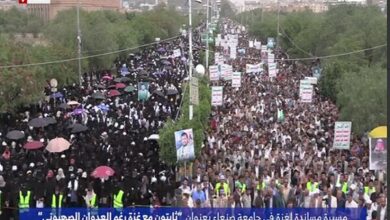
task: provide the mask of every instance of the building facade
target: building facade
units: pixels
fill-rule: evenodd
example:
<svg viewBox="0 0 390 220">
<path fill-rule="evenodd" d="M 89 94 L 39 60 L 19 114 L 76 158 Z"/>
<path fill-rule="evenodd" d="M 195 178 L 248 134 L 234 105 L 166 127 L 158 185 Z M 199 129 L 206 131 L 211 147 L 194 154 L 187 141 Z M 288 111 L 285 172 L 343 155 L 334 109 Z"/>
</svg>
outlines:
<svg viewBox="0 0 390 220">
<path fill-rule="evenodd" d="M 105 10 L 122 11 L 122 0 L 51 0 L 50 4 L 31 4 L 27 5 L 28 12 L 36 15 L 42 18 L 46 22 L 56 17 L 57 14 L 61 11 L 73 8 L 79 4 L 83 10 L 90 11 Z"/>
</svg>

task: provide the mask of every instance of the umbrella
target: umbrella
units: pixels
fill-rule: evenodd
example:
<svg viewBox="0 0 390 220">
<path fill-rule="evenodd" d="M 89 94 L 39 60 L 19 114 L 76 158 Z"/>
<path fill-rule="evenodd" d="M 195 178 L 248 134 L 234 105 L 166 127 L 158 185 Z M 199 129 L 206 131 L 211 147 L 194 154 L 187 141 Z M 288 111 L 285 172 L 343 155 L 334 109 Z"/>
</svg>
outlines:
<svg viewBox="0 0 390 220">
<path fill-rule="evenodd" d="M 122 89 L 126 87 L 127 86 L 123 83 L 117 83 L 115 86 L 116 89 Z"/>
<path fill-rule="evenodd" d="M 110 85 L 106 87 L 109 89 L 115 89 L 117 87 L 114 85 Z"/>
<path fill-rule="evenodd" d="M 59 105 L 59 108 L 63 109 L 67 109 L 71 107 L 66 103 L 63 103 Z"/>
<path fill-rule="evenodd" d="M 96 88 L 100 89 L 104 89 L 107 88 L 103 85 L 99 84 L 95 86 Z"/>
<path fill-rule="evenodd" d="M 51 117 L 47 117 L 43 118 L 48 125 L 52 124 L 56 124 L 57 122 L 55 118 Z"/>
<path fill-rule="evenodd" d="M 53 153 L 57 153 L 62 152 L 68 149 L 69 149 L 70 145 L 71 145 L 68 141 L 63 138 L 55 138 L 51 140 L 50 140 L 46 148 L 46 150 Z"/>
<path fill-rule="evenodd" d="M 53 98 L 62 98 L 63 96 L 64 95 L 60 92 L 55 92 L 57 93 L 54 93 L 50 96 Z"/>
<path fill-rule="evenodd" d="M 159 90 L 155 90 L 153 93 L 159 96 L 164 97 L 164 96 L 163 92 Z"/>
<path fill-rule="evenodd" d="M 92 173 L 91 176 L 95 177 L 96 178 L 105 178 L 111 176 L 113 176 L 115 172 L 111 167 L 105 166 L 101 166 L 97 167 Z"/>
<path fill-rule="evenodd" d="M 24 148 L 28 150 L 32 150 L 39 149 L 43 147 L 43 143 L 39 141 L 32 141 L 25 143 L 23 147 Z"/>
<path fill-rule="evenodd" d="M 111 90 L 108 92 L 108 96 L 111 97 L 118 96 L 122 94 L 117 90 Z"/>
<path fill-rule="evenodd" d="M 166 51 L 165 48 L 161 48 L 163 47 L 160 48 L 156 51 L 161 52 L 165 52 Z"/>
<path fill-rule="evenodd" d="M 169 95 L 174 95 L 178 94 L 178 91 L 174 89 L 169 89 L 166 94 Z"/>
<path fill-rule="evenodd" d="M 70 106 L 71 105 L 79 105 L 80 103 L 76 101 L 70 101 L 66 104 Z"/>
<path fill-rule="evenodd" d="M 134 86 L 127 86 L 124 90 L 124 91 L 128 92 L 132 92 L 136 89 L 135 88 Z"/>
<path fill-rule="evenodd" d="M 88 127 L 80 124 L 75 124 L 69 127 L 72 128 L 71 133 L 79 133 L 84 132 L 88 130 Z"/>
<path fill-rule="evenodd" d="M 45 119 L 43 118 L 35 118 L 28 122 L 28 125 L 36 128 L 39 127 L 44 127 L 48 125 L 49 125 Z"/>
<path fill-rule="evenodd" d="M 75 115 L 79 115 L 84 113 L 85 111 L 85 109 L 79 108 L 77 109 L 75 109 L 72 113 Z"/>
<path fill-rule="evenodd" d="M 8 139 L 13 140 L 19 140 L 24 138 L 25 136 L 25 134 L 21 131 L 15 130 L 11 130 L 13 131 L 8 132 L 6 136 Z"/>
<path fill-rule="evenodd" d="M 165 65 L 171 65 L 171 63 L 169 61 L 165 60 L 161 62 Z"/>
<path fill-rule="evenodd" d="M 121 78 L 117 78 L 113 81 L 118 83 L 122 82 L 126 82 L 130 81 L 130 78 L 126 77 L 119 77 Z"/>
<path fill-rule="evenodd" d="M 159 140 L 159 135 L 157 134 L 152 134 L 151 137 L 150 135 L 148 139 L 151 140 Z"/>
<path fill-rule="evenodd" d="M 107 75 L 105 76 L 103 76 L 102 79 L 105 80 L 109 81 L 112 80 L 112 77 L 111 77 Z"/>
<path fill-rule="evenodd" d="M 96 92 L 92 94 L 91 97 L 95 99 L 105 99 L 105 97 L 103 93 L 99 92 Z"/>
<path fill-rule="evenodd" d="M 109 110 L 109 106 L 102 103 L 103 104 L 101 104 L 97 106 L 100 110 L 104 112 L 108 112 Z"/>
</svg>

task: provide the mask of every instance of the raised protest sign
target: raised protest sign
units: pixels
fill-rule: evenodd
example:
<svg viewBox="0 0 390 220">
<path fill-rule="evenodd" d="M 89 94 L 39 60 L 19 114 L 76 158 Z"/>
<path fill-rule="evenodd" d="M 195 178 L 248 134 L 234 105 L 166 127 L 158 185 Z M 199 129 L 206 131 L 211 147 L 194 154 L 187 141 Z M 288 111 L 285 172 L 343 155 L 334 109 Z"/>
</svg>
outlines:
<svg viewBox="0 0 390 220">
<path fill-rule="evenodd" d="M 312 102 L 313 90 L 313 85 L 309 82 L 311 81 L 305 80 L 300 80 L 300 96 L 301 102 L 306 103 L 310 103 Z"/>
<path fill-rule="evenodd" d="M 233 72 L 232 79 L 232 87 L 237 88 L 241 87 L 241 72 Z"/>
<path fill-rule="evenodd" d="M 212 97 L 211 102 L 212 106 L 221 106 L 223 103 L 223 87 L 221 86 L 213 86 L 212 89 Z"/>
<path fill-rule="evenodd" d="M 333 149 L 338 149 L 345 150 L 350 149 L 350 145 L 351 131 L 352 122 L 348 121 L 337 121 L 336 123 L 335 121 L 334 134 Z"/>
</svg>

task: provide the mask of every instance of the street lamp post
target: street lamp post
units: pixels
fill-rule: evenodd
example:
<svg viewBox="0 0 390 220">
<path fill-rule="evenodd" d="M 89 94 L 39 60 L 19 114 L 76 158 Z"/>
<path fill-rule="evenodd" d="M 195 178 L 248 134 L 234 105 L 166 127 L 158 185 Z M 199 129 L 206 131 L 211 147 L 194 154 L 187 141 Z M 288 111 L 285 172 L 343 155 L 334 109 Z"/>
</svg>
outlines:
<svg viewBox="0 0 390 220">
<path fill-rule="evenodd" d="M 189 120 L 192 120 L 193 116 L 193 105 L 191 97 L 192 95 L 192 90 L 191 85 L 193 66 L 193 62 L 192 43 L 192 0 L 188 0 L 189 12 L 189 53 L 189 82 L 188 80 L 189 86 Z"/>
<path fill-rule="evenodd" d="M 206 32 L 207 30 L 206 39 L 206 60 L 205 64 L 206 66 L 206 70 L 208 70 L 209 64 L 209 0 L 207 0 L 207 3 L 206 7 L 207 11 L 206 16 Z"/>
<path fill-rule="evenodd" d="M 77 34 L 78 52 L 78 66 L 79 82 L 80 86 L 82 85 L 82 81 L 81 66 L 81 37 L 80 20 L 80 0 L 78 0 L 77 11 Z"/>
</svg>

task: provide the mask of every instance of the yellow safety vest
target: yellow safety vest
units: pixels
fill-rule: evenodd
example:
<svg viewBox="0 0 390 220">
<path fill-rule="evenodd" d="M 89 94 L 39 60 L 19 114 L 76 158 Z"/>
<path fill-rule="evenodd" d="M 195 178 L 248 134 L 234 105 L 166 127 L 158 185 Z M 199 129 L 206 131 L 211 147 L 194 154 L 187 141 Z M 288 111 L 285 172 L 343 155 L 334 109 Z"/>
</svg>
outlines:
<svg viewBox="0 0 390 220">
<path fill-rule="evenodd" d="M 306 186 L 309 191 L 310 192 L 314 192 L 318 187 L 319 183 L 315 182 L 312 184 L 312 182 L 310 181 L 308 182 L 307 182 Z"/>
<path fill-rule="evenodd" d="M 27 195 L 25 196 L 24 197 L 21 190 L 19 193 L 19 207 L 20 209 L 29 208 L 30 197 L 31 195 L 31 191 L 27 191 Z"/>
<path fill-rule="evenodd" d="M 258 190 L 262 189 L 260 190 L 264 190 L 266 186 L 265 182 L 262 182 L 261 185 L 259 183 L 256 188 Z"/>
<path fill-rule="evenodd" d="M 90 207 L 93 208 L 97 208 L 96 201 L 96 194 L 94 194 L 92 198 L 89 202 Z"/>
<path fill-rule="evenodd" d="M 52 202 L 51 207 L 54 208 L 61 208 L 62 206 L 63 195 L 61 193 L 59 196 L 59 201 L 57 205 L 56 202 L 56 198 L 57 198 L 55 194 L 53 194 L 52 197 Z"/>
<path fill-rule="evenodd" d="M 226 183 L 224 183 L 223 186 L 224 191 L 227 196 L 230 196 L 230 189 L 228 184 Z M 215 189 L 216 191 L 216 195 L 219 196 L 219 191 L 221 187 L 221 183 L 219 181 L 216 185 Z"/>
<path fill-rule="evenodd" d="M 376 191 L 375 187 L 370 188 L 369 186 L 365 186 L 364 189 L 364 194 L 367 194 L 369 197 L 372 193 L 376 192 Z"/>
<path fill-rule="evenodd" d="M 124 193 L 121 189 L 117 194 L 113 196 L 113 207 L 116 208 L 123 208 L 123 204 L 122 199 Z"/>
<path fill-rule="evenodd" d="M 344 182 L 342 186 L 342 192 L 345 194 L 349 193 L 348 192 L 348 183 L 346 182 Z"/>
</svg>

